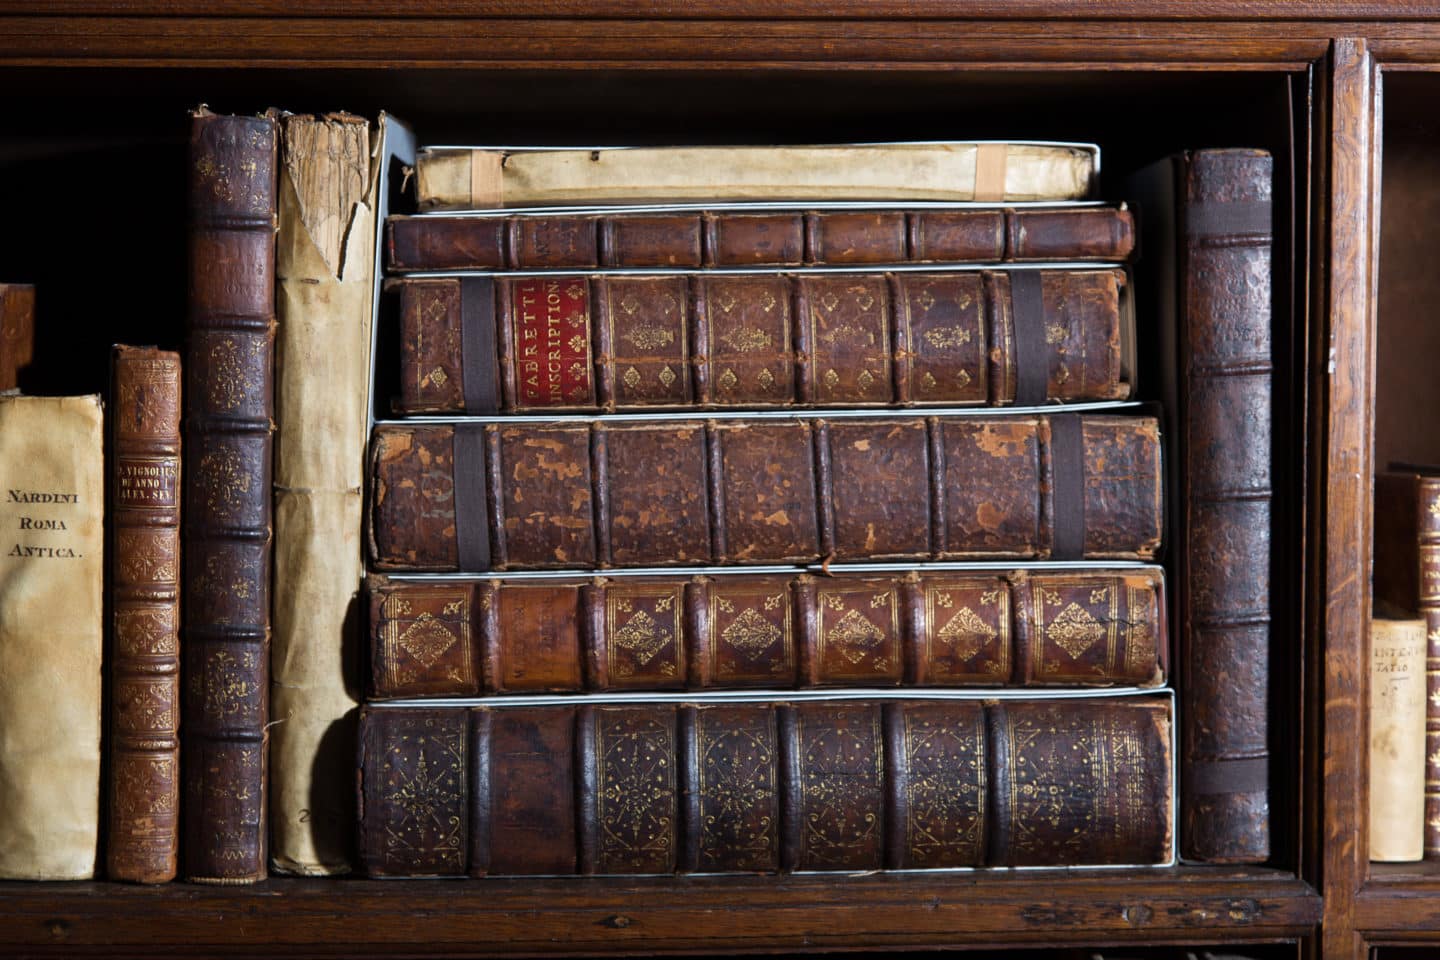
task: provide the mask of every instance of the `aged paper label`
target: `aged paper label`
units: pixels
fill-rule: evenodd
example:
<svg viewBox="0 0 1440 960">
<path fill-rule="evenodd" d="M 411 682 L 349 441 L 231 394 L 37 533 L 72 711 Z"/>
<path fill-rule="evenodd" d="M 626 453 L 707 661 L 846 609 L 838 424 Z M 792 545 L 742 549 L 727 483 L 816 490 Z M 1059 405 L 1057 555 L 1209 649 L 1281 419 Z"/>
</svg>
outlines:
<svg viewBox="0 0 1440 960">
<path fill-rule="evenodd" d="M 93 876 L 97 856 L 100 772 L 103 534 L 102 412 L 99 397 L 0 397 L 0 825 L 0 879 L 83 879 Z"/>
</svg>

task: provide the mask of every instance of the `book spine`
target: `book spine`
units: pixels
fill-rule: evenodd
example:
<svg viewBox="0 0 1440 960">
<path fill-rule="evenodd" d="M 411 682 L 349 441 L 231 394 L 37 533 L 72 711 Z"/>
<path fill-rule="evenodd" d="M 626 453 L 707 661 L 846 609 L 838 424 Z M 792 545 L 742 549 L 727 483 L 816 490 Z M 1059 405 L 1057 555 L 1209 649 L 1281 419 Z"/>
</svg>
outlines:
<svg viewBox="0 0 1440 960">
<path fill-rule="evenodd" d="M 354 828 L 347 787 L 353 762 L 355 680 L 351 654 L 360 639 L 355 613 L 363 572 L 360 538 L 372 311 L 375 214 L 375 183 L 368 121 L 357 117 L 334 115 L 324 117 L 290 116 L 283 119 L 283 159 L 278 201 L 276 395 L 274 498 L 275 582 L 287 586 L 274 596 L 271 773 L 271 861 L 278 872 L 316 876 L 349 872 Z"/>
<path fill-rule="evenodd" d="M 117 346 L 112 356 L 113 440 L 110 473 L 112 514 L 111 605 L 112 626 L 110 783 L 107 873 L 111 879 L 160 884 L 176 877 L 179 839 L 180 573 L 181 371 L 179 354 L 154 349 Z"/>
<path fill-rule="evenodd" d="M 919 685 L 941 687 L 1156 686 L 1165 680 L 1164 578 L 1159 570 L 1109 571 L 1098 569 L 1072 572 L 932 573 L 885 577 L 781 575 L 625 579 L 542 583 L 492 581 L 410 582 L 374 576 L 369 580 L 371 697 L 378 700 L 414 697 L 633 691 Z"/>
<path fill-rule="evenodd" d="M 23 284 L 0 284 L 0 390 L 18 389 L 20 371 L 33 360 L 35 340 L 35 287 Z"/>
<path fill-rule="evenodd" d="M 481 425 L 381 425 L 374 433 L 368 525 L 374 569 L 436 572 L 812 562 L 885 556 L 910 559 L 1150 560 L 1159 547 L 1162 510 L 1158 424 L 1151 417 L 1052 415 L 925 420 L 918 417 L 863 421 L 758 420 L 484 425 L 489 450 L 469 467 L 455 467 L 457 443 Z M 930 496 L 933 447 L 942 450 L 945 517 L 940 525 Z M 931 540 L 937 525 L 946 534 L 942 543 Z"/>
<path fill-rule="evenodd" d="M 1124 270 L 1097 269 L 821 274 L 699 274 L 622 276 L 595 274 L 481 278 L 400 278 L 387 285 L 399 291 L 401 338 L 399 413 L 491 413 L 477 406 L 479 394 L 505 412 L 679 409 L 695 407 L 784 406 L 998 405 L 1126 399 L 1131 388 L 1122 370 Z M 497 365 L 504 390 L 497 399 L 493 386 Z"/>
<path fill-rule="evenodd" d="M 1267 716 L 1269 707 L 1271 499 L 1271 214 L 1272 164 L 1270 156 L 1252 150 L 1194 152 L 1180 175 L 1181 334 L 1179 338 L 1181 487 L 1178 506 L 1185 550 L 1181 553 L 1183 684 L 1182 817 L 1185 856 L 1216 862 L 1260 862 L 1270 855 Z"/>
<path fill-rule="evenodd" d="M 1377 619 L 1372 620 L 1370 676 L 1369 810 L 1369 856 L 1372 861 L 1397 862 L 1421 860 L 1424 854 L 1425 807 L 1429 800 L 1424 782 L 1428 778 L 1426 689 L 1427 621 Z"/>
<path fill-rule="evenodd" d="M 183 541 L 185 588 L 182 636 L 185 681 L 182 738 L 184 780 L 182 875 L 193 882 L 232 884 L 253 882 L 266 877 L 272 466 L 277 124 L 273 118 L 220 117 L 202 109 L 193 119 L 190 149 L 190 294 L 185 362 Z"/>
<path fill-rule="evenodd" d="M 1162 699 L 1103 701 L 844 701 L 495 707 L 473 709 L 367 708 L 361 718 L 362 861 L 373 876 L 534 875 L 538 874 L 665 875 L 676 873 L 834 871 L 963 867 L 1164 864 L 1172 858 L 1170 708 Z M 418 812 L 414 798 L 420 790 L 428 803 Z"/>
<path fill-rule="evenodd" d="M 692 214 L 513 216 L 503 217 L 392 216 L 387 223 L 388 269 L 393 273 L 458 270 L 801 266 L 914 263 L 1124 262 L 1134 250 L 1134 224 L 1130 210 L 1106 207 L 1043 210 L 843 211 L 786 211 L 762 214 L 706 211 Z"/>
<path fill-rule="evenodd" d="M 1440 478 L 1416 477 L 1415 508 L 1418 613 L 1425 624 L 1427 645 L 1426 666 L 1425 774 L 1424 797 L 1424 856 L 1428 859 L 1440 858 L 1440 518 L 1435 510 L 1440 501 Z"/>
</svg>

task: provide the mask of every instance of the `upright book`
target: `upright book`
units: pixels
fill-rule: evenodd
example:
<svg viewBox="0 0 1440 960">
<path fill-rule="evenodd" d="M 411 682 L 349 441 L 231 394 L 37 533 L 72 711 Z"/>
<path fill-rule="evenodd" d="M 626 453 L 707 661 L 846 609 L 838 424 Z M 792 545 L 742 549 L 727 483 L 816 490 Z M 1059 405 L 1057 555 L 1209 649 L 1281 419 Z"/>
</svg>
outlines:
<svg viewBox="0 0 1440 960">
<path fill-rule="evenodd" d="M 381 425 L 372 434 L 369 521 L 371 568 L 431 572 L 813 562 L 835 560 L 1152 560 L 1160 544 L 1163 512 L 1158 423 L 1148 416 L 1045 414 L 995 416 L 802 418 L 530 422 Z"/>
<path fill-rule="evenodd" d="M 0 393 L 0 825 L 0 880 L 88 880 L 96 870 L 100 829 L 103 612 L 103 517 L 104 487 L 102 409 L 99 396 L 39 397 Z"/>
<path fill-rule="evenodd" d="M 392 283 L 400 298 L 400 391 L 395 406 L 400 413 L 468 413 L 644 410 L 695 407 L 1035 405 L 1053 401 L 1124 400 L 1133 386 L 1135 339 L 1123 269 L 1037 269 L 1001 271 L 783 271 L 533 274 L 403 278 Z"/>
<path fill-rule="evenodd" d="M 1134 248 L 1133 214 L 1124 207 L 1084 204 L 1033 207 L 900 207 L 876 204 L 695 206 L 678 204 L 661 208 L 587 208 L 552 212 L 439 214 L 389 217 L 387 224 L 388 270 L 395 274 L 419 271 L 694 267 L 732 268 L 772 266 L 1126 261 Z"/>
<path fill-rule="evenodd" d="M 1374 479 L 1374 560 L 1373 583 L 1376 599 L 1423 620 L 1427 639 L 1424 803 L 1424 857 L 1440 858 L 1440 467 L 1395 465 Z"/>
<path fill-rule="evenodd" d="M 1164 682 L 1167 644 L 1162 571 L 1153 567 L 1133 570 L 1095 569 L 993 572 L 932 570 L 905 574 L 841 574 L 832 577 L 774 574 L 526 580 L 406 580 L 372 576 L 369 583 L 370 692 L 374 699 L 427 696 L 848 686 L 855 687 L 1154 686 Z"/>
<path fill-rule="evenodd" d="M 1136 697 L 1081 700 L 940 700 L 595 704 L 445 709 L 370 707 L 362 715 L 359 767 L 360 855 L 369 875 L 398 877 L 563 874 L 758 873 L 932 868 L 1165 864 L 1173 861 L 1169 700 Z"/>
<path fill-rule="evenodd" d="M 1181 734 L 1181 848 L 1183 856 L 1215 862 L 1263 862 L 1270 854 L 1269 734 L 1271 633 L 1272 375 L 1272 157 L 1261 150 L 1199 150 L 1167 159 L 1143 173 L 1128 194 L 1142 212 L 1141 235 L 1148 238 L 1144 256 L 1156 264 L 1154 321 L 1158 327 L 1166 406 L 1176 453 L 1171 459 L 1175 540 Z"/>
<path fill-rule="evenodd" d="M 19 374 L 33 359 L 35 336 L 35 287 L 25 284 L 0 283 L 0 390 L 11 390 L 19 387 Z"/>
<path fill-rule="evenodd" d="M 275 333 L 275 265 L 277 124 L 274 117 L 217 116 L 202 107 L 192 118 L 190 149 L 190 275 L 184 393 L 183 536 L 184 560 L 182 766 L 184 785 L 182 817 L 182 876 L 194 882 L 228 884 L 256 882 L 266 876 L 268 825 L 266 813 L 272 509 L 273 353 Z"/>
<path fill-rule="evenodd" d="M 781 146 L 692 146 L 572 148 L 430 148 L 418 154 L 416 172 L 417 199 L 420 210 L 517 206 L 575 202 L 627 202 L 659 200 L 904 200 L 1013 201 L 1085 199 L 1092 191 L 1098 168 L 1098 147 L 1076 144 L 949 141 Z"/>
<path fill-rule="evenodd" d="M 1426 765 L 1426 621 L 1375 617 L 1372 623 L 1370 678 L 1369 801 L 1369 857 L 1375 861 L 1419 861 L 1424 850 L 1424 821 Z"/>
<path fill-rule="evenodd" d="M 152 348 L 116 346 L 112 355 L 111 564 L 111 693 L 109 826 L 106 861 L 109 878 L 154 884 L 174 879 L 177 870 L 180 806 L 180 541 L 181 449 L 180 445 L 181 371 L 179 354 Z"/>
</svg>

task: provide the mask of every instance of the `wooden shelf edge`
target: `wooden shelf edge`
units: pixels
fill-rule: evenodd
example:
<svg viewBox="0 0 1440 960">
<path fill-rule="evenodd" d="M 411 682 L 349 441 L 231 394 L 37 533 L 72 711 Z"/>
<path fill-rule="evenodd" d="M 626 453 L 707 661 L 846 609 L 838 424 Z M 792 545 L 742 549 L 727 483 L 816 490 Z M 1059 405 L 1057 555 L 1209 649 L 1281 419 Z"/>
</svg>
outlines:
<svg viewBox="0 0 1440 960">
<path fill-rule="evenodd" d="M 1409 943 L 1440 942 L 1440 864 L 1428 862 L 1421 864 L 1373 866 L 1370 880 L 1360 889 L 1356 898 L 1355 927 L 1371 942 Z"/>
<path fill-rule="evenodd" d="M 721 877 L 449 881 L 273 880 L 251 887 L 212 887 L 178 884 L 147 888 L 104 883 L 0 884 L 0 945 L 60 953 L 142 945 L 150 949 L 288 947 L 320 955 L 364 943 L 367 953 L 440 952 L 539 955 L 565 953 L 620 954 L 793 949 L 886 948 L 1072 943 L 1250 942 L 1296 938 L 1312 934 L 1321 917 L 1321 899 L 1307 884 L 1284 871 L 1183 866 L 1164 870 L 768 877 Z"/>
</svg>

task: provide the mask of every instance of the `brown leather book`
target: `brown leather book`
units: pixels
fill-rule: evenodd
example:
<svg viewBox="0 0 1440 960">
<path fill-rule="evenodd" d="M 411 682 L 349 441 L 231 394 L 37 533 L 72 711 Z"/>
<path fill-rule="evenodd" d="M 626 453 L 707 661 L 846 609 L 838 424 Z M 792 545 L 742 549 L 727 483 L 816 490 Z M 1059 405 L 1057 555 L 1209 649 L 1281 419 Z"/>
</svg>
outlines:
<svg viewBox="0 0 1440 960">
<path fill-rule="evenodd" d="M 1132 212 L 1122 207 L 1073 206 L 1056 208 L 776 210 L 757 212 L 730 210 L 648 213 L 391 216 L 387 222 L 388 267 L 391 273 L 456 270 L 643 268 L 650 267 L 720 267 L 1071 261 L 1124 262 L 1135 248 Z"/>
<path fill-rule="evenodd" d="M 1373 586 L 1376 599 L 1424 620 L 1427 645 L 1426 662 L 1424 855 L 1428 859 L 1440 858 L 1440 469 L 1429 467 L 1396 468 L 1376 476 L 1374 494 L 1374 551 Z"/>
<path fill-rule="evenodd" d="M 217 116 L 202 108 L 193 117 L 190 148 L 190 292 L 185 362 L 183 671 L 185 676 L 182 745 L 185 789 L 182 822 L 183 877 L 194 882 L 229 884 L 254 882 L 266 876 L 267 846 L 266 793 L 270 597 L 277 123 L 272 117 Z"/>
<path fill-rule="evenodd" d="M 1160 543 L 1163 512 L 1158 423 L 1146 416 L 1050 414 L 1040 415 L 767 420 L 428 424 L 378 426 L 372 435 L 368 532 L 373 569 L 435 572 L 811 562 L 886 557 L 914 559 L 1152 560 Z"/>
<path fill-rule="evenodd" d="M 621 410 L 705 407 L 999 405 L 1127 399 L 1133 386 L 1133 345 L 1124 269 L 1079 269 L 721 273 L 497 275 L 402 278 L 388 282 L 400 302 L 400 387 L 393 408 L 403 414 Z"/>
<path fill-rule="evenodd" d="M 1173 852 L 1169 702 L 1155 697 L 1076 700 L 939 700 L 597 704 L 469 708 L 368 707 L 362 711 L 359 781 L 360 857 L 369 875 L 399 877 L 561 874 L 658 875 L 678 873 L 832 871 L 997 866 L 1053 866 L 1168 863 Z"/>
<path fill-rule="evenodd" d="M 410 581 L 374 575 L 368 580 L 370 696 L 374 700 L 417 697 L 754 688 L 941 686 L 1154 686 L 1164 682 L 1167 651 L 1163 573 L 1158 567 L 1127 570 L 976 572 L 937 571 L 899 575 L 759 575 L 528 581 Z"/>
<path fill-rule="evenodd" d="M 1182 855 L 1211 862 L 1262 862 L 1270 855 L 1269 710 L 1270 706 L 1272 497 L 1272 157 L 1261 150 L 1198 150 L 1171 158 L 1151 168 L 1128 194 L 1144 214 L 1145 258 L 1174 265 L 1173 290 L 1163 291 L 1157 310 L 1170 436 L 1175 439 L 1172 482 L 1174 504 L 1181 736 Z"/>
<path fill-rule="evenodd" d="M 16 389 L 19 385 L 19 372 L 33 360 L 35 341 L 35 289 L 32 285 L 0 283 L 0 390 Z"/>
<path fill-rule="evenodd" d="M 181 370 L 179 354 L 151 348 L 115 346 L 112 358 L 111 542 L 110 783 L 107 869 L 109 878 L 146 883 L 166 882 L 176 876 L 180 809 L 179 745 L 180 671 L 180 452 Z"/>
</svg>

